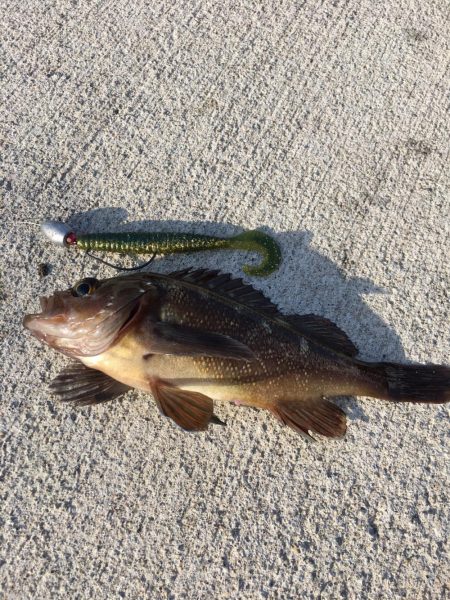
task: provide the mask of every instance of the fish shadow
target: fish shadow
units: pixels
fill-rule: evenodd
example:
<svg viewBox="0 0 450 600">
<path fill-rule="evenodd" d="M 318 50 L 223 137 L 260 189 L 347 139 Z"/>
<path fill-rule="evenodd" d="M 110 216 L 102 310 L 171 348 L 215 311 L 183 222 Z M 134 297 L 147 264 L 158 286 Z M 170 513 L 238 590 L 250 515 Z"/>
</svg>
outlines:
<svg viewBox="0 0 450 600">
<path fill-rule="evenodd" d="M 274 238 L 282 249 L 283 261 L 278 270 L 266 278 L 244 277 L 279 305 L 281 311 L 286 314 L 301 314 L 314 313 L 330 319 L 346 332 L 359 349 L 359 357 L 374 361 L 386 360 L 404 362 L 405 356 L 401 341 L 394 329 L 370 308 L 363 297 L 372 294 L 382 294 L 386 296 L 390 293 L 368 279 L 356 276 L 347 268 L 345 255 L 339 265 L 313 248 L 313 234 L 306 230 L 302 231 L 276 232 L 267 226 L 259 228 Z M 228 237 L 242 232 L 242 228 L 231 224 L 206 221 L 193 221 L 170 220 L 164 221 L 146 220 L 127 222 L 128 212 L 121 208 L 99 208 L 73 215 L 69 222 L 75 231 L 86 233 L 116 231 L 158 231 L 187 232 Z M 257 264 L 259 258 L 255 254 L 236 251 L 207 251 L 193 254 L 169 255 L 156 259 L 151 266 L 152 271 L 166 272 L 191 266 L 198 268 L 219 268 L 238 277 L 242 276 L 241 266 L 250 263 Z M 361 406 L 352 398 L 338 398 L 338 404 L 345 409 L 350 420 L 368 420 Z M 94 270 L 100 268 L 93 260 L 89 267 Z M 115 256 L 118 263 L 122 260 Z"/>
</svg>

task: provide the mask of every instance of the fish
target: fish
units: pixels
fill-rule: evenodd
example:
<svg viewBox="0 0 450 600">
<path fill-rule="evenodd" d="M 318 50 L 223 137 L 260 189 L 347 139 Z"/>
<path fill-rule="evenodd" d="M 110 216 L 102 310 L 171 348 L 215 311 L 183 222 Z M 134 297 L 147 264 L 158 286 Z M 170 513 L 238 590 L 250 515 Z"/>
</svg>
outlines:
<svg viewBox="0 0 450 600">
<path fill-rule="evenodd" d="M 101 280 L 90 277 L 80 280 L 71 288 L 40 298 L 41 313 L 25 315 L 22 325 L 38 339 L 73 360 L 50 384 L 50 391 L 61 400 L 84 406 L 107 402 L 123 395 L 132 387 L 152 394 L 160 412 L 186 431 L 203 431 L 211 424 L 224 424 L 214 413 L 214 402 L 221 401 L 267 410 L 283 425 L 288 426 L 306 438 L 321 436 L 337 438 L 346 434 L 346 413 L 330 399 L 340 396 L 366 396 L 391 402 L 444 403 L 450 401 L 450 366 L 430 364 L 399 364 L 391 362 L 367 362 L 358 358 L 358 350 L 346 334 L 330 320 L 313 314 L 297 315 L 282 314 L 276 305 L 253 286 L 220 271 L 190 268 L 166 274 L 145 272 L 123 275 Z"/>
</svg>

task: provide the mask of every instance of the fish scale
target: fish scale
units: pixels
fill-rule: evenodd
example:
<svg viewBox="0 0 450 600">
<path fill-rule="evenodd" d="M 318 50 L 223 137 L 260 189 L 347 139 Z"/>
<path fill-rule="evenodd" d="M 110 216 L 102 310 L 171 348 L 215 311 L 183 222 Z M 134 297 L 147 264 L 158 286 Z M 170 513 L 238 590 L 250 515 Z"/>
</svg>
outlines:
<svg viewBox="0 0 450 600">
<path fill-rule="evenodd" d="M 207 291 L 177 287 L 170 287 L 162 318 L 170 322 L 174 321 L 183 324 L 188 324 L 193 327 L 217 331 L 224 335 L 232 336 L 246 344 L 253 350 L 259 347 L 258 360 L 246 366 L 253 376 L 260 378 L 262 376 L 277 376 L 298 370 L 299 353 L 305 358 L 301 348 L 307 341 L 289 330 L 281 331 L 276 343 L 277 347 L 273 347 L 271 333 L 268 332 L 266 317 L 256 312 L 239 310 L 239 306 L 218 303 L 216 299 L 209 297 Z M 236 360 L 221 360 L 220 368 L 221 372 L 220 378 L 229 379 L 235 376 L 239 382 L 239 375 L 244 375 L 245 367 L 240 366 L 236 376 L 237 365 Z M 205 371 L 212 370 L 217 372 L 215 359 L 206 357 L 201 362 Z M 244 379 L 249 379 L 247 373 Z M 199 363 L 201 359 L 194 359 Z M 187 306 L 191 307 L 186 311 Z"/>
</svg>

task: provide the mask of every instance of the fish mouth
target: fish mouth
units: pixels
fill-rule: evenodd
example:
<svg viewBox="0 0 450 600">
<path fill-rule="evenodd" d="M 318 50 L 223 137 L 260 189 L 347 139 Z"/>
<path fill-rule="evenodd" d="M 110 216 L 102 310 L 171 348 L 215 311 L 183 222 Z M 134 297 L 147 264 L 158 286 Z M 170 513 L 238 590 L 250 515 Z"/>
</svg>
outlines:
<svg viewBox="0 0 450 600">
<path fill-rule="evenodd" d="M 25 315 L 22 322 L 24 327 L 33 331 L 44 321 L 48 321 L 57 318 L 62 319 L 65 308 L 63 300 L 54 294 L 53 296 L 43 296 L 39 298 L 41 312 Z"/>
<path fill-rule="evenodd" d="M 22 323 L 23 327 L 29 330 L 33 329 L 32 328 L 32 324 L 33 320 L 39 315 L 32 314 L 29 314 L 25 315 L 22 321 Z"/>
<path fill-rule="evenodd" d="M 49 297 L 43 296 L 39 298 L 39 300 L 42 313 L 43 312 L 45 312 L 49 303 Z"/>
<path fill-rule="evenodd" d="M 51 296 L 43 296 L 39 298 L 41 310 L 42 311 L 41 316 L 55 316 L 56 312 L 61 312 L 65 307 L 64 303 L 62 299 L 59 295 L 53 295 Z"/>
</svg>

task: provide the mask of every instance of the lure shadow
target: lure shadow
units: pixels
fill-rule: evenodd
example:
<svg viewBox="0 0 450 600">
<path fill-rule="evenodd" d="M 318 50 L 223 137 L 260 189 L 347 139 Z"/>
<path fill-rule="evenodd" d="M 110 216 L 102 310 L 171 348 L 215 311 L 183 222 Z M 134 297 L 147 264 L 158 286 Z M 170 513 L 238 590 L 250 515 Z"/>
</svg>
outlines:
<svg viewBox="0 0 450 600">
<path fill-rule="evenodd" d="M 329 318 L 345 331 L 359 348 L 361 357 L 375 361 L 388 360 L 398 362 L 406 361 L 400 338 L 393 329 L 374 312 L 363 299 L 365 295 L 390 293 L 369 280 L 348 273 L 344 264 L 339 265 L 312 248 L 313 235 L 308 231 L 292 232 L 276 232 L 263 226 L 261 230 L 270 235 L 281 245 L 283 261 L 278 271 L 266 278 L 252 278 L 252 284 L 280 306 L 283 313 L 313 313 Z M 129 215 L 123 208 L 102 208 L 76 214 L 70 220 L 69 224 L 73 226 L 75 231 L 86 233 L 114 231 L 171 231 L 175 232 L 192 231 L 197 233 L 221 236 L 230 236 L 240 233 L 243 229 L 230 224 L 200 221 L 169 220 L 164 222 L 151 220 L 124 222 Z M 169 271 L 191 266 L 201 268 L 218 268 L 242 277 L 242 264 L 260 260 L 249 253 L 220 251 L 166 256 L 155 261 L 150 268 L 155 271 Z M 361 407 L 351 398 L 341 398 L 339 404 L 345 408 L 350 419 L 367 420 Z M 114 261 L 120 263 L 121 259 L 115 256 Z"/>
</svg>

